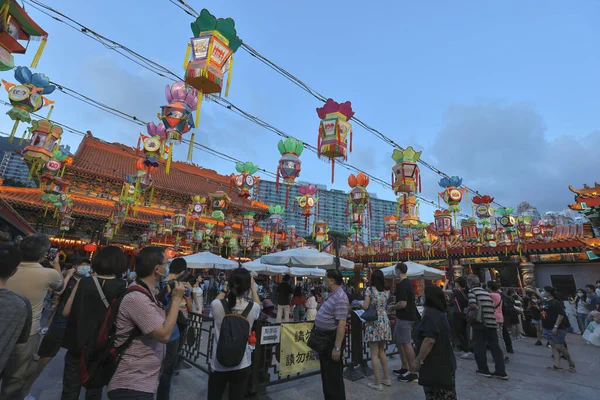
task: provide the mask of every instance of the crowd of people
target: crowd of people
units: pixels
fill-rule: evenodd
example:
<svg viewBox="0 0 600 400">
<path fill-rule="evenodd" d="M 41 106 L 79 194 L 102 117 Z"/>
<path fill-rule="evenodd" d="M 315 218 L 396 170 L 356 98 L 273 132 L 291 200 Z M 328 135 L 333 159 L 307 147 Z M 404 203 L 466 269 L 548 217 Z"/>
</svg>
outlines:
<svg viewBox="0 0 600 400">
<path fill-rule="evenodd" d="M 321 282 L 305 278 L 293 284 L 290 275 L 283 276 L 279 284 L 255 283 L 254 274 L 240 267 L 225 275 L 195 276 L 189 272 L 184 258 L 173 259 L 169 264 L 163 248 L 150 246 L 138 251 L 131 273 L 125 254 L 118 246 L 100 248 L 91 261 L 85 256 L 72 257 L 61 264 L 46 235 L 34 234 L 23 239 L 19 245 L 0 243 L 0 399 L 32 399 L 30 388 L 51 360 L 65 348 L 61 399 L 78 399 L 84 386 L 86 399 L 100 399 L 105 389 L 110 399 L 169 399 L 172 379 L 178 368 L 182 339 L 190 313 L 209 314 L 215 320 L 208 391 L 208 399 L 220 400 L 228 386 L 231 400 L 244 398 L 251 371 L 254 320 L 273 323 L 315 321 L 308 344 L 318 355 L 325 399 L 345 399 L 343 372 L 347 317 L 352 310 L 363 309 L 364 340 L 369 348 L 374 377 L 367 387 L 379 392 L 392 385 L 391 374 L 401 383 L 419 382 L 427 399 L 456 399 L 455 371 L 456 367 L 455 351 L 460 351 L 462 359 L 475 359 L 477 375 L 507 380 L 506 366 L 513 352 L 513 341 L 522 339 L 526 311 L 537 336 L 536 346 L 552 347 L 553 364 L 548 368 L 562 372 L 561 360 L 566 360 L 568 370 L 575 373 L 576 367 L 568 349 L 566 333 L 572 328 L 564 304 L 571 304 L 576 311 L 579 331 L 584 332 L 590 320 L 600 321 L 600 281 L 577 291 L 576 296 L 565 301 L 556 289 L 526 290 L 522 297 L 513 290 L 503 291 L 497 281 L 483 282 L 475 275 L 457 278 L 453 284 L 425 286 L 421 297 L 417 299 L 404 262 L 395 266 L 396 285 L 392 296 L 381 270 L 372 271 L 370 281 L 362 291 L 345 288 L 340 271 L 329 270 Z M 401 368 L 390 372 L 385 349 L 388 343 L 396 344 L 402 363 Z M 52 313 L 46 322 L 44 309 L 48 293 L 53 293 Z M 487 349 L 491 352 L 495 368 L 490 372 L 487 361 Z"/>
</svg>

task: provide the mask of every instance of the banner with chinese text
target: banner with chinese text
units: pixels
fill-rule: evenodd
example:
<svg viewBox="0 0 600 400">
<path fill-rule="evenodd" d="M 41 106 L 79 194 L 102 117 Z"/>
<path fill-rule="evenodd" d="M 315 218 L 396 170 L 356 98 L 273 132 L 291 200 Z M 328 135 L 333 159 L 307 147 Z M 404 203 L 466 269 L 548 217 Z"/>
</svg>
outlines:
<svg viewBox="0 0 600 400">
<path fill-rule="evenodd" d="M 285 323 L 281 324 L 280 355 L 280 365 L 279 376 L 285 376 L 295 374 L 311 369 L 319 368 L 320 365 L 312 349 L 307 346 L 307 342 L 314 323 Z"/>
</svg>

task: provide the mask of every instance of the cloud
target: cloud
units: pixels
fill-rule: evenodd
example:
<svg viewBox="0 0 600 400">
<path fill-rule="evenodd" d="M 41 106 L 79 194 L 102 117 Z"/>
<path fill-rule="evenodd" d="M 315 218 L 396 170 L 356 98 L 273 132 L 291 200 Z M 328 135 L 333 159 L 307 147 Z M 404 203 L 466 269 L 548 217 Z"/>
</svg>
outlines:
<svg viewBox="0 0 600 400">
<path fill-rule="evenodd" d="M 582 138 L 566 135 L 550 139 L 546 135 L 546 127 L 543 117 L 528 103 L 503 104 L 487 102 L 473 105 L 454 105 L 448 108 L 445 118 L 445 123 L 430 150 L 426 153 L 435 159 L 434 164 L 447 173 L 463 177 L 465 185 L 496 198 L 502 205 L 515 207 L 520 201 L 527 201 L 538 208 L 540 212 L 565 209 L 574 198 L 568 189 L 568 185 L 578 186 L 598 180 L 597 172 L 600 167 L 600 160 L 596 154 L 600 139 L 600 131 L 593 132 Z M 430 188 L 427 195 L 432 196 Z"/>
</svg>

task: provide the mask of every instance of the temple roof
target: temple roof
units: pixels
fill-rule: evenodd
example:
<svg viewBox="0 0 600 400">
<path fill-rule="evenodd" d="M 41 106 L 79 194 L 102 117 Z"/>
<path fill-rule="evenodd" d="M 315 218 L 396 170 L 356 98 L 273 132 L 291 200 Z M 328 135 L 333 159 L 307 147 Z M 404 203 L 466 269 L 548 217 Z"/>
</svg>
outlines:
<svg viewBox="0 0 600 400">
<path fill-rule="evenodd" d="M 85 217 L 106 220 L 112 213 L 115 202 L 110 200 L 72 193 L 71 197 L 73 200 L 73 215 L 76 217 Z M 24 188 L 0 186 L 0 205 L 5 201 L 15 206 L 19 206 L 31 209 L 42 210 L 46 209 L 46 204 L 42 201 L 40 189 L 34 188 Z M 161 223 L 163 216 L 173 214 L 175 208 L 167 209 L 161 209 L 154 207 L 139 206 L 136 215 L 128 215 L 125 223 L 145 227 L 150 222 Z M 205 222 L 215 223 L 215 220 L 208 218 L 201 218 L 200 222 Z M 240 224 L 231 224 L 232 228 L 236 229 L 240 228 Z M 261 232 L 261 228 L 255 225 L 255 232 Z M 48 211 L 50 216 L 53 209 Z"/>
<path fill-rule="evenodd" d="M 66 168 L 76 173 L 84 173 L 103 176 L 109 178 L 122 181 L 125 175 L 136 175 L 135 163 L 141 156 L 137 154 L 134 148 L 118 143 L 108 143 L 97 138 L 95 138 L 89 131 L 80 144 L 74 156 L 72 165 Z M 198 195 L 206 196 L 220 190 L 228 193 L 230 186 L 230 176 L 222 175 L 211 169 L 207 169 L 194 164 L 176 161 L 172 161 L 170 173 L 166 173 L 164 165 L 166 161 L 160 160 L 161 165 L 157 172 L 153 174 L 153 184 L 155 189 L 170 191 L 187 196 Z M 246 201 L 244 208 L 265 213 L 269 206 L 261 202 L 251 201 Z M 242 207 L 242 199 L 233 193 L 231 197 L 233 206 Z"/>
<path fill-rule="evenodd" d="M 586 184 L 584 184 L 582 189 L 575 189 L 570 185 L 569 184 L 569 189 L 578 196 L 583 197 L 595 197 L 600 196 L 600 184 L 594 181 L 594 185 L 595 186 L 591 187 Z"/>
<path fill-rule="evenodd" d="M 0 218 L 6 221 L 16 229 L 26 235 L 34 233 L 35 231 L 27 221 L 17 212 L 16 212 L 8 202 L 2 198 L 0 198 Z"/>
</svg>

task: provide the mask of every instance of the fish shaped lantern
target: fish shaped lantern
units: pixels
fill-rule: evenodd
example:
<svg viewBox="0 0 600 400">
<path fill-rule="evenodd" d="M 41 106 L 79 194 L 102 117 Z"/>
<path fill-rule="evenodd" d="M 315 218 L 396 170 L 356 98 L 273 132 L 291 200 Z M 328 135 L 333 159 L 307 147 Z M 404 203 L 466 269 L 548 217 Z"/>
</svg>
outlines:
<svg viewBox="0 0 600 400">
<path fill-rule="evenodd" d="M 459 187 L 462 183 L 462 178 L 454 176 L 447 178 L 447 177 L 442 178 L 439 182 L 439 186 L 445 189 L 443 192 L 438 193 L 439 197 L 449 206 L 448 211 L 455 215 L 462 210 L 459 205 L 467 189 Z"/>
</svg>

